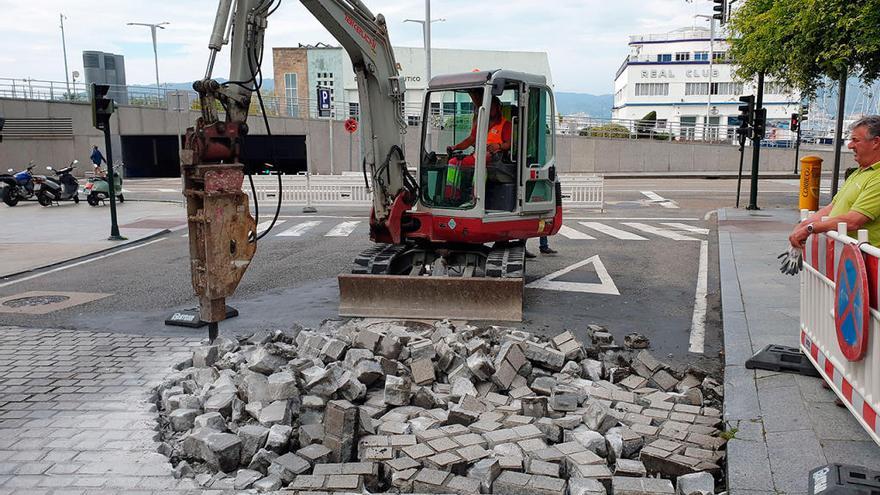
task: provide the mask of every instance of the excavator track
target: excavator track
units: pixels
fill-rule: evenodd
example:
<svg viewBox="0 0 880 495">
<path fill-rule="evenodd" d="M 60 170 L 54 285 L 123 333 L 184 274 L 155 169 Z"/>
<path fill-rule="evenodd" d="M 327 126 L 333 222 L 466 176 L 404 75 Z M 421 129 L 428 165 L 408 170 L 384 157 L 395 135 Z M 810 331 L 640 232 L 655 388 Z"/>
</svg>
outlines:
<svg viewBox="0 0 880 495">
<path fill-rule="evenodd" d="M 340 293 L 340 315 L 362 317 L 425 318 L 443 318 L 473 320 L 521 321 L 524 282 L 525 250 L 524 243 L 495 245 L 485 256 L 485 266 L 475 267 L 471 276 L 428 276 L 400 275 L 392 273 L 410 272 L 406 267 L 395 266 L 395 258 L 411 250 L 414 246 L 404 245 L 378 244 L 364 251 L 355 259 L 351 274 L 343 274 L 338 277 Z"/>
</svg>

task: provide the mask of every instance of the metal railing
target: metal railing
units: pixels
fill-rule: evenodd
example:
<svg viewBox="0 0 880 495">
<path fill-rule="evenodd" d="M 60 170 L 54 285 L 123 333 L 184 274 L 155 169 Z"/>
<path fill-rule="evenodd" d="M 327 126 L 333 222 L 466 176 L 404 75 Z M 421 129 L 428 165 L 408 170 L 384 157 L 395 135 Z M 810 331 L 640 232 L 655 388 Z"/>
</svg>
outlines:
<svg viewBox="0 0 880 495">
<path fill-rule="evenodd" d="M 558 116 L 557 129 L 560 134 L 566 135 L 637 140 L 641 139 L 674 142 L 695 142 L 724 143 L 738 145 L 736 130 L 739 125 L 707 125 L 700 123 L 691 124 L 671 121 L 654 121 L 619 119 L 608 119 L 583 116 Z M 787 128 L 768 125 L 761 147 L 790 148 L 795 146 L 796 135 Z M 801 144 L 831 145 L 830 130 L 805 129 L 801 132 Z M 752 145 L 749 139 L 747 146 Z"/>
<path fill-rule="evenodd" d="M 255 197 L 249 186 L 243 188 L 252 201 L 255 199 L 261 203 L 277 201 L 280 193 L 282 205 L 342 206 L 365 207 L 371 204 L 371 195 L 360 173 L 348 173 L 340 175 L 286 175 L 282 177 L 282 186 L 279 192 L 277 177 L 271 176 L 253 177 Z M 593 176 L 572 174 L 560 176 L 563 203 L 566 207 L 577 208 L 604 209 L 604 179 L 600 176 Z"/>
</svg>

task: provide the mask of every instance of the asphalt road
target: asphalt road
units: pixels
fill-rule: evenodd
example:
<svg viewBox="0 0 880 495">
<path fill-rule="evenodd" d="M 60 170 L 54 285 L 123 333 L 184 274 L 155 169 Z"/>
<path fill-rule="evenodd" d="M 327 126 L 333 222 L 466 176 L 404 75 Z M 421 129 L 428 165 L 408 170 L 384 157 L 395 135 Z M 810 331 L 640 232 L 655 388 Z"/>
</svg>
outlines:
<svg viewBox="0 0 880 495">
<path fill-rule="evenodd" d="M 657 356 L 720 371 L 721 332 L 716 219 L 713 209 L 732 205 L 737 182 L 728 180 L 607 180 L 606 189 L 607 211 L 565 210 L 565 231 L 550 240 L 558 254 L 527 261 L 524 321 L 517 327 L 550 335 L 569 329 L 585 339 L 588 323 L 606 326 L 621 344 L 627 333 L 637 332 L 648 337 Z M 357 254 L 368 246 L 366 211 L 323 209 L 316 215 L 303 215 L 298 208 L 285 208 L 274 231 L 260 241 L 257 254 L 230 304 L 242 314 L 221 324 L 222 332 L 279 328 L 296 323 L 313 327 L 325 319 L 337 317 L 338 297 L 335 276 L 346 271 Z M 150 334 L 202 335 L 206 331 L 163 326 L 164 319 L 177 310 L 196 305 L 190 282 L 187 240 L 183 231 L 167 234 L 131 250 L 18 282 L 14 279 L 0 284 L 0 298 L 30 291 L 66 291 L 112 294 L 105 298 L 43 315 L 1 314 L 4 323 L 34 327 L 56 327 Z M 797 200 L 797 186 L 783 181 L 762 181 L 761 207 L 791 207 Z M 127 182 L 128 199 L 159 199 L 148 191 L 156 186 L 147 181 Z M 705 280 L 705 317 L 696 303 L 703 297 L 697 292 L 701 280 Z M 547 280 L 547 276 L 574 266 L 570 271 Z M 174 195 L 167 191 L 154 191 L 154 195 Z M 173 189 L 167 179 L 160 188 Z M 537 252 L 537 240 L 528 243 Z M 701 263 L 701 250 L 705 250 L 705 261 Z M 139 204 L 131 200 L 128 209 Z"/>
</svg>

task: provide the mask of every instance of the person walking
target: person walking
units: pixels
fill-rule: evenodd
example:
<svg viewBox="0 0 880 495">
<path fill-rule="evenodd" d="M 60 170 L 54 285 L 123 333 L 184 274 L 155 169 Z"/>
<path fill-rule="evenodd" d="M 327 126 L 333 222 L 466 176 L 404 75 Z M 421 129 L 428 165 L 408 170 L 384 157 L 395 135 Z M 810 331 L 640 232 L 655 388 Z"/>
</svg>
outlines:
<svg viewBox="0 0 880 495">
<path fill-rule="evenodd" d="M 90 158 L 92 162 L 94 167 L 94 171 L 96 176 L 103 176 L 104 174 L 101 168 L 102 163 L 107 164 L 106 160 L 103 155 L 100 151 L 97 145 L 94 145 Z"/>
<path fill-rule="evenodd" d="M 539 253 L 547 255 L 557 254 L 557 251 L 549 247 L 549 241 L 547 236 L 541 236 L 539 239 Z M 531 259 L 536 258 L 536 255 L 526 249 L 525 252 L 525 257 Z"/>
<path fill-rule="evenodd" d="M 792 248 L 802 249 L 810 234 L 836 230 L 839 223 L 846 223 L 849 236 L 854 237 L 859 229 L 867 229 L 869 236 L 869 243 L 874 246 L 880 246 L 880 115 L 871 115 L 858 120 L 850 127 L 851 139 L 847 147 L 853 151 L 854 159 L 859 167 L 846 180 L 843 186 L 830 203 L 799 223 L 790 234 L 789 239 Z M 828 216 L 827 220 L 821 219 Z"/>
</svg>

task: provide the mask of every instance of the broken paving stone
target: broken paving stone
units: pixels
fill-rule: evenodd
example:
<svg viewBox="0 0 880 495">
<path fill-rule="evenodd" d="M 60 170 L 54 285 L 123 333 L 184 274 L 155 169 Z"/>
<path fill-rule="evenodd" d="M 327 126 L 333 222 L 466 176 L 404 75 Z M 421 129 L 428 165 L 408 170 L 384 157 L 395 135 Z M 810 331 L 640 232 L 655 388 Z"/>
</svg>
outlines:
<svg viewBox="0 0 880 495">
<path fill-rule="evenodd" d="M 624 338 L 624 344 L 626 348 L 633 349 L 647 349 L 650 345 L 650 340 L 646 337 L 638 333 L 629 333 Z"/>
<path fill-rule="evenodd" d="M 273 355 L 266 347 L 257 347 L 249 357 L 247 361 L 248 363 L 248 368 L 252 371 L 264 374 L 269 375 L 277 371 L 287 363 L 287 359 L 281 356 Z"/>
<path fill-rule="evenodd" d="M 603 484 L 599 480 L 588 478 L 571 478 L 569 481 L 569 495 L 606 495 L 606 490 Z"/>
<path fill-rule="evenodd" d="M 241 463 L 245 465 L 249 464 L 256 453 L 266 445 L 267 438 L 270 430 L 262 426 L 256 425 L 246 425 L 238 429 L 237 435 L 241 441 Z"/>
<path fill-rule="evenodd" d="M 675 493 L 671 481 L 659 478 L 642 478 L 620 477 L 615 476 L 612 480 L 612 490 L 615 495 L 672 495 Z"/>
<path fill-rule="evenodd" d="M 200 429 L 194 431 L 186 437 L 183 443 L 184 455 L 201 460 L 216 470 L 227 472 L 231 472 L 239 468 L 241 441 L 235 434 L 223 433 L 208 429 Z"/>
<path fill-rule="evenodd" d="M 286 425 L 277 424 L 270 427 L 266 439 L 265 448 L 274 452 L 281 453 L 286 453 L 287 449 L 293 429 L 290 425 Z"/>
<path fill-rule="evenodd" d="M 700 472 L 679 476 L 676 481 L 676 495 L 710 495 L 714 494 L 715 484 L 714 478 L 709 472 Z"/>
<path fill-rule="evenodd" d="M 222 432 L 227 430 L 226 421 L 219 412 L 211 412 L 197 416 L 194 421 L 194 428 L 207 428 Z"/>
<path fill-rule="evenodd" d="M 409 381 L 404 377 L 389 375 L 385 379 L 385 387 L 384 389 L 385 395 L 384 399 L 387 405 L 400 406 L 409 404 L 411 393 L 411 387 Z"/>
<path fill-rule="evenodd" d="M 246 490 L 252 487 L 252 486 L 264 476 L 259 472 L 246 469 L 242 469 L 237 472 L 235 479 L 234 486 L 234 490 Z"/>
<path fill-rule="evenodd" d="M 276 475 L 286 483 L 290 483 L 296 475 L 302 474 L 310 469 L 310 464 L 304 459 L 292 453 L 288 453 L 273 460 L 268 469 L 268 473 Z"/>
<path fill-rule="evenodd" d="M 176 409 L 170 413 L 168 417 L 173 430 L 177 432 L 189 431 L 194 425 L 196 417 L 200 415 L 200 411 L 195 409 Z"/>
</svg>

